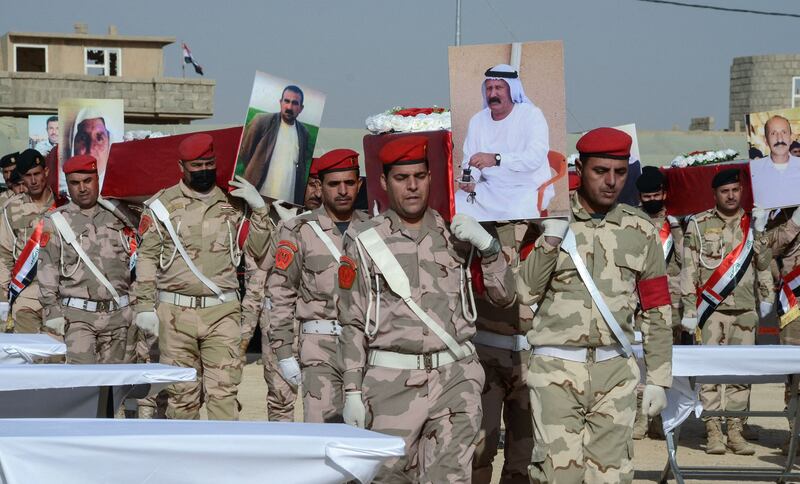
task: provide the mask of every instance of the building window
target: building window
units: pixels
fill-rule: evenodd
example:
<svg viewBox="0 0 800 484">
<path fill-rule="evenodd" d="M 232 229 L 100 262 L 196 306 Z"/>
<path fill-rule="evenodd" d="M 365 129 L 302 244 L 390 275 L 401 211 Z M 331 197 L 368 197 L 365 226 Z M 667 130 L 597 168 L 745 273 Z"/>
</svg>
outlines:
<svg viewBox="0 0 800 484">
<path fill-rule="evenodd" d="M 792 108 L 800 107 L 800 77 L 793 77 L 792 88 Z"/>
<path fill-rule="evenodd" d="M 15 72 L 47 72 L 47 46 L 36 45 L 14 44 L 15 68 Z"/>
<path fill-rule="evenodd" d="M 85 72 L 87 75 L 104 76 L 121 76 L 121 53 L 119 48 L 85 48 Z"/>
</svg>

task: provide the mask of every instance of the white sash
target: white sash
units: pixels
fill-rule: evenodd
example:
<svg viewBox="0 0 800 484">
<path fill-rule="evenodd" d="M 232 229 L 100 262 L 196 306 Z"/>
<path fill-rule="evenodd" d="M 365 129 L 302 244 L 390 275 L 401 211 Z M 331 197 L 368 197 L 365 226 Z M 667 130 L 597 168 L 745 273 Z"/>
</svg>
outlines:
<svg viewBox="0 0 800 484">
<path fill-rule="evenodd" d="M 149 207 L 166 228 L 176 248 L 192 273 L 208 288 L 222 301 L 227 302 L 221 289 L 212 281 L 199 271 L 185 250 L 169 219 L 169 213 L 164 205 L 159 199 L 156 199 L 148 204 Z"/>
<path fill-rule="evenodd" d="M 576 239 L 573 231 L 569 229 L 561 245 L 561 249 L 568 253 L 591 297 L 604 319 L 607 325 L 618 341 L 622 345 L 624 353 L 628 357 L 633 356 L 633 350 L 630 342 L 617 322 L 601 295 L 586 267 L 583 261 L 577 251 Z"/>
<path fill-rule="evenodd" d="M 419 319 L 442 340 L 457 359 L 462 359 L 468 355 L 456 340 L 431 318 L 427 314 L 411 297 L 411 290 L 409 281 L 400 264 L 375 229 L 371 228 L 359 234 L 358 239 L 383 275 L 390 289 L 398 295 Z"/>
<path fill-rule="evenodd" d="M 323 230 L 316 221 L 308 221 L 308 224 L 312 229 L 318 237 L 324 244 L 337 262 L 340 260 L 341 256 L 340 252 L 332 240 Z"/>
<path fill-rule="evenodd" d="M 50 217 L 55 227 L 60 234 L 63 240 L 72 246 L 80 258 L 98 280 L 109 292 L 119 307 L 120 303 L 120 296 L 107 278 L 99 270 L 82 248 L 69 224 L 60 212 L 53 212 Z"/>
</svg>

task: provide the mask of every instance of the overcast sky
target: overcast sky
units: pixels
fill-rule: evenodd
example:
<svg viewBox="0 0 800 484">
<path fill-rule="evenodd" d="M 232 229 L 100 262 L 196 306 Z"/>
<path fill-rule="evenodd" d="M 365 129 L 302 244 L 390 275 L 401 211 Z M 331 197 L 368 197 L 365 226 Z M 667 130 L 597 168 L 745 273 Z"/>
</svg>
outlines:
<svg viewBox="0 0 800 484">
<path fill-rule="evenodd" d="M 454 44 L 456 0 L 349 0 L 285 1 L 193 0 L 82 1 L 0 0 L 0 32 L 17 31 L 72 32 L 75 21 L 88 23 L 90 33 L 106 33 L 108 24 L 115 24 L 121 34 L 175 36 L 179 41 L 163 50 L 166 76 L 180 76 L 180 41 L 187 42 L 209 78 L 217 81 L 213 123 L 242 123 L 255 69 L 306 84 L 328 94 L 321 126 L 344 128 L 363 127 L 365 117 L 393 106 L 450 106 L 446 46 Z M 800 19 L 720 12 L 646 3 L 635 0 L 462 0 L 462 44 L 474 44 L 563 39 L 565 47 L 568 129 L 573 132 L 600 126 L 635 122 L 640 129 L 671 129 L 674 124 L 685 130 L 691 117 L 715 116 L 717 128 L 728 128 L 729 68 L 735 56 L 796 52 Z M 684 0 L 697 3 L 800 14 L 797 0 Z"/>
</svg>

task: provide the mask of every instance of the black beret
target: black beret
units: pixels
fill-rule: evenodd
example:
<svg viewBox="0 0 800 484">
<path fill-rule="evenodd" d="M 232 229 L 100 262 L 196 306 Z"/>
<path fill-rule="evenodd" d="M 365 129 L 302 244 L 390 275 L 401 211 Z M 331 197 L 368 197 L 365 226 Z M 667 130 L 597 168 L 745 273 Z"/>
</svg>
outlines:
<svg viewBox="0 0 800 484">
<path fill-rule="evenodd" d="M 715 189 L 721 186 L 734 183 L 738 183 L 740 180 L 740 170 L 735 168 L 729 168 L 731 169 L 726 169 L 719 172 L 713 177 L 712 182 L 712 188 Z"/>
<path fill-rule="evenodd" d="M 641 174 L 636 181 L 636 188 L 641 193 L 652 193 L 663 189 L 665 178 L 661 171 L 657 168 L 652 166 L 644 166 L 642 170 Z"/>
<path fill-rule="evenodd" d="M 16 169 L 22 176 L 30 170 L 36 167 L 45 167 L 45 159 L 41 154 L 41 153 L 34 149 L 27 149 L 21 153 L 17 161 Z"/>
<path fill-rule="evenodd" d="M 14 152 L 6 155 L 0 158 L 0 168 L 6 168 L 16 163 L 19 157 L 20 153 L 18 152 Z"/>
<path fill-rule="evenodd" d="M 8 180 L 6 180 L 6 184 L 8 185 L 9 183 L 18 184 L 22 182 L 22 177 L 18 170 L 15 168 L 11 173 Z"/>
</svg>

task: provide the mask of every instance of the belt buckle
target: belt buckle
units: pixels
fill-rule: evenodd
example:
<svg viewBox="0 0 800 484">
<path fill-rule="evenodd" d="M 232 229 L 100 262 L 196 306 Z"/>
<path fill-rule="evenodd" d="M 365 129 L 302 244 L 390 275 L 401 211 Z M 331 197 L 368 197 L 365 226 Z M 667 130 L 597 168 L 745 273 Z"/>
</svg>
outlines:
<svg viewBox="0 0 800 484">
<path fill-rule="evenodd" d="M 194 296 L 194 308 L 204 308 L 204 305 L 203 296 Z"/>
<path fill-rule="evenodd" d="M 430 353 L 426 353 L 422 355 L 423 365 L 424 368 L 426 372 L 430 373 L 433 369 L 433 355 Z"/>
<path fill-rule="evenodd" d="M 586 362 L 589 363 L 594 363 L 596 360 L 596 352 L 597 348 L 595 347 L 587 347 L 586 350 Z"/>
<path fill-rule="evenodd" d="M 110 303 L 107 301 L 97 301 L 96 304 L 96 312 L 107 312 L 109 311 Z"/>
</svg>

